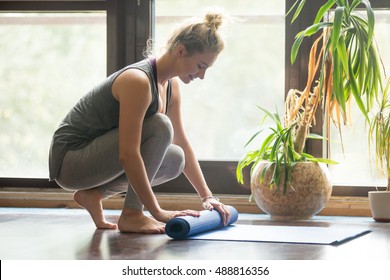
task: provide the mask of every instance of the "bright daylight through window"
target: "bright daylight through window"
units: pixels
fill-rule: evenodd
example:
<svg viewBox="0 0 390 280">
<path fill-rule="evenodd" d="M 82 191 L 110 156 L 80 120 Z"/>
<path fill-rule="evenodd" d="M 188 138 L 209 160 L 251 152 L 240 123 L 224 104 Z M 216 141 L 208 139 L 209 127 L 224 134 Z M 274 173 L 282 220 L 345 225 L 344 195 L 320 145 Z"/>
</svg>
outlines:
<svg viewBox="0 0 390 280">
<path fill-rule="evenodd" d="M 47 12 L 23 13 L 0 13 L 0 93 L 0 177 L 33 178 L 48 178 L 48 151 L 52 135 L 61 120 L 78 99 L 106 76 L 107 63 L 106 12 L 75 12 L 69 13 Z M 283 112 L 285 91 L 285 47 L 285 18 L 285 0 L 247 0 L 218 0 L 214 1 L 198 0 L 155 0 L 155 50 L 159 53 L 169 34 L 179 21 L 195 15 L 202 15 L 205 7 L 212 5 L 222 8 L 237 20 L 227 24 L 223 30 L 226 38 L 226 46 L 213 67 L 207 70 L 205 79 L 195 81 L 182 87 L 183 116 L 185 127 L 199 159 L 216 161 L 237 160 L 243 155 L 245 143 L 258 128 L 263 115 L 256 105 L 264 107 L 271 111 Z M 364 120 L 355 108 L 352 127 L 343 128 L 344 153 L 341 149 L 339 135 L 336 128 L 331 127 L 330 157 L 341 163 L 331 167 L 332 179 L 335 185 L 385 185 L 385 179 L 371 170 L 368 158 L 368 146 Z M 388 34 L 390 27 L 390 10 L 376 10 L 376 37 L 386 69 L 390 72 L 390 40 Z"/>
<path fill-rule="evenodd" d="M 0 156 L 0 177 L 29 177 L 48 178 L 48 152 L 52 135 L 62 119 L 76 101 L 106 75 L 106 13 L 0 13 L 0 59 L 1 63 L 0 72 L 1 81 L 0 86 Z"/>
<path fill-rule="evenodd" d="M 226 46 L 213 66 L 207 70 L 204 81 L 198 79 L 187 85 L 181 87 L 183 107 L 183 116 L 188 135 L 200 160 L 237 160 L 243 154 L 245 142 L 258 128 L 262 115 L 256 105 L 260 105 L 273 110 L 283 111 L 284 89 L 284 71 L 285 1 L 246 0 L 244 6 L 242 1 L 232 0 L 212 1 L 212 5 L 223 8 L 225 12 L 236 19 L 232 23 L 228 22 L 223 30 L 226 40 Z M 192 1 L 180 0 L 156 0 L 156 27 L 155 31 L 156 47 L 156 53 L 160 51 L 170 32 L 180 21 L 192 16 L 202 16 L 206 6 L 210 6 L 209 1 L 196 0 Z"/>
</svg>

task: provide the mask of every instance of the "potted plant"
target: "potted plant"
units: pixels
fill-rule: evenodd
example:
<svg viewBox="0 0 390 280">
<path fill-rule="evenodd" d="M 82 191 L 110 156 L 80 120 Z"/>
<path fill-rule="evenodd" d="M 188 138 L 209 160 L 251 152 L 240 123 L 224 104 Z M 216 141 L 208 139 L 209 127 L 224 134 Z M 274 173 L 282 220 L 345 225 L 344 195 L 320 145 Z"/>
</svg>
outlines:
<svg viewBox="0 0 390 280">
<path fill-rule="evenodd" d="M 337 127 L 349 122 L 348 105 L 351 101 L 355 102 L 366 119 L 369 120 L 368 114 L 382 85 L 382 64 L 373 36 L 374 32 L 375 16 L 368 0 L 328 0 L 318 10 L 313 24 L 297 34 L 291 49 L 291 63 L 295 61 L 301 44 L 305 38 L 319 34 L 311 47 L 308 65 L 308 76 L 306 86 L 303 91 L 293 89 L 288 92 L 285 103 L 285 110 L 283 119 L 278 115 L 262 109 L 273 121 L 275 125 L 270 134 L 260 145 L 258 150 L 247 152 L 237 165 L 236 175 L 239 182 L 243 183 L 242 169 L 251 164 L 251 191 L 259 207 L 274 218 L 309 218 L 320 211 L 330 198 L 331 186 L 325 164 L 334 163 L 333 161 L 314 157 L 304 152 L 305 145 L 308 138 L 325 139 L 311 134 L 309 129 L 315 122 L 315 115 L 319 108 L 328 127 L 332 121 Z M 294 12 L 292 22 L 296 20 L 305 4 L 306 0 L 297 0 L 289 12 Z M 330 13 L 331 9 L 335 11 L 330 21 L 321 20 Z M 363 6 L 364 14 L 356 13 L 356 8 Z M 252 142 L 263 128 L 247 142 Z M 316 190 L 313 185 L 325 183 Z M 291 194 L 292 200 L 287 200 Z M 282 206 L 275 210 L 277 205 Z"/>
<path fill-rule="evenodd" d="M 382 172 L 383 175 L 387 176 L 387 188 L 383 191 L 369 191 L 369 202 L 373 218 L 376 222 L 390 222 L 390 100 L 389 96 L 390 78 L 389 78 L 385 89 L 384 89 L 382 97 L 379 101 L 379 111 L 372 117 L 369 127 L 369 143 L 373 140 L 375 147 L 375 161 L 377 169 Z"/>
<path fill-rule="evenodd" d="M 316 158 L 309 154 L 304 152 L 297 152 L 294 146 L 295 133 L 299 123 L 284 124 L 278 113 L 272 113 L 261 107 L 260 108 L 265 114 L 265 118 L 271 118 L 276 127 L 269 127 L 270 132 L 261 145 L 259 149 L 246 153 L 243 159 L 239 161 L 237 168 L 237 178 L 239 182 L 244 183 L 242 171 L 247 165 L 252 165 L 251 172 L 251 192 L 258 206 L 265 212 L 271 215 L 272 219 L 307 219 L 322 210 L 328 201 L 331 195 L 332 187 L 329 177 L 329 171 L 324 163 L 334 163 L 333 161 L 321 158 Z M 247 145 L 253 141 L 265 129 L 261 129 L 248 141 Z M 307 138 L 323 139 L 320 135 L 308 134 Z"/>
</svg>

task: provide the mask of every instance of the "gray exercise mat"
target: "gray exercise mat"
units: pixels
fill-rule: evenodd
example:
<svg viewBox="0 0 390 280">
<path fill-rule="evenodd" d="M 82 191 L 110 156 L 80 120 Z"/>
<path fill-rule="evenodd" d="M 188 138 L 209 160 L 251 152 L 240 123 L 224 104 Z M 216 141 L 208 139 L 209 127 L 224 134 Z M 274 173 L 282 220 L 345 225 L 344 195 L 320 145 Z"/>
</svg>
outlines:
<svg viewBox="0 0 390 280">
<path fill-rule="evenodd" d="M 209 240 L 239 241 L 250 242 L 278 242 L 287 243 L 310 244 L 337 245 L 371 232 L 371 229 L 351 226 L 352 227 L 342 226 L 321 227 L 307 226 L 272 226 L 250 225 L 244 225 L 236 224 L 224 228 L 195 235 L 188 238 L 188 239 Z"/>
</svg>

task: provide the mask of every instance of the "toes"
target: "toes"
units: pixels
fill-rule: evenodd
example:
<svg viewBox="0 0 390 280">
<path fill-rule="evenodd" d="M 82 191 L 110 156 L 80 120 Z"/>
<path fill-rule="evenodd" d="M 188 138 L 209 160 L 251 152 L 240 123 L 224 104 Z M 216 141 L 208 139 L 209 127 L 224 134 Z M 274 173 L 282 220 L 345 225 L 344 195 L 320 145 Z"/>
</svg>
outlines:
<svg viewBox="0 0 390 280">
<path fill-rule="evenodd" d="M 109 229 L 114 229 L 114 230 L 118 229 L 118 225 L 116 224 L 110 224 L 108 228 Z"/>
<path fill-rule="evenodd" d="M 107 222 L 104 222 L 98 225 L 96 225 L 98 229 L 114 229 L 114 230 L 118 229 L 118 225 L 116 224 L 111 223 Z"/>
<path fill-rule="evenodd" d="M 144 229 L 140 229 L 140 232 L 139 233 L 156 234 L 164 234 L 165 232 L 165 227 L 161 228 L 157 228 L 159 227 L 155 228 L 150 228 Z"/>
</svg>

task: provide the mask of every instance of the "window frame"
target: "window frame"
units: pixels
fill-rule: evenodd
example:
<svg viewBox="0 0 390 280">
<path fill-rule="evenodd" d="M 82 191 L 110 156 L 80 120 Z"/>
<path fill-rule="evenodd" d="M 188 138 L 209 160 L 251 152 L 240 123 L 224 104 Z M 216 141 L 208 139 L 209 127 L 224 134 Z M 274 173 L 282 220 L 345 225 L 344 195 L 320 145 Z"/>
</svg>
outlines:
<svg viewBox="0 0 390 280">
<path fill-rule="evenodd" d="M 23 1 L 19 0 L 7 1 L 0 0 L 0 12 L 68 12 L 99 11 L 106 12 L 107 36 L 107 75 L 109 75 L 117 70 L 142 58 L 142 51 L 148 38 L 153 32 L 153 8 L 154 1 L 124 0 L 71 0 L 59 1 L 55 0 L 33 1 Z M 50 181 L 46 178 L 18 178 L 0 177 L 0 188 L 61 188 L 54 181 Z"/>
<path fill-rule="evenodd" d="M 86 11 L 105 11 L 107 15 L 107 75 L 129 64 L 142 59 L 142 52 L 148 39 L 154 35 L 154 10 L 155 0 L 71 0 L 59 1 L 55 0 L 35 1 L 6 1 L 0 0 L 0 12 L 23 12 L 50 11 L 63 12 Z M 293 66 L 290 62 L 290 49 L 294 39 L 294 34 L 311 24 L 319 7 L 324 4 L 326 0 L 319 1 L 307 1 L 298 20 L 290 24 L 292 14 L 286 18 L 285 29 L 285 93 L 291 88 L 303 88 L 306 83 L 308 54 L 311 42 L 315 39 L 310 38 L 304 41 Z M 250 194 L 249 175 L 249 168 L 244 171 L 247 183 L 243 185 L 238 184 L 235 177 L 235 169 L 238 161 L 200 161 L 201 167 L 212 191 L 221 194 Z M 46 178 L 10 178 L 0 177 L 0 188 L 60 188 L 55 182 L 51 182 Z M 154 188 L 156 192 L 189 193 L 194 192 L 185 177 L 181 175 L 176 179 Z M 333 187 L 332 196 L 352 196 L 367 197 L 368 191 L 376 189 L 373 187 L 337 186 Z M 317 156 L 323 156 L 327 153 L 320 142 L 309 140 L 307 144 L 307 152 Z M 388 0 L 377 0 L 370 3 L 374 9 L 390 9 L 390 4 Z M 317 112 L 317 124 L 312 131 L 322 135 L 322 124 L 321 113 Z M 285 10 L 288 11 L 296 0 L 286 0 Z"/>
</svg>

